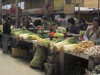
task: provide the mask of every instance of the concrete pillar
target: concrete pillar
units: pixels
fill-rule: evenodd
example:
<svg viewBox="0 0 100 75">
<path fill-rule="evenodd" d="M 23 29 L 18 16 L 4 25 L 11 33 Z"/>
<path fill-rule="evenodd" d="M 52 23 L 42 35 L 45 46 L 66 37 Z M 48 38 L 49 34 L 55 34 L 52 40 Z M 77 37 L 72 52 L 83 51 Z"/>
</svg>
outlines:
<svg viewBox="0 0 100 75">
<path fill-rule="evenodd" d="M 18 0 L 16 0 L 16 28 L 18 28 Z"/>
<path fill-rule="evenodd" d="M 0 24 L 2 24 L 2 0 L 0 0 Z"/>
<path fill-rule="evenodd" d="M 81 0 L 79 0 L 79 4 L 78 11 L 78 17 L 80 21 L 80 6 Z"/>
</svg>

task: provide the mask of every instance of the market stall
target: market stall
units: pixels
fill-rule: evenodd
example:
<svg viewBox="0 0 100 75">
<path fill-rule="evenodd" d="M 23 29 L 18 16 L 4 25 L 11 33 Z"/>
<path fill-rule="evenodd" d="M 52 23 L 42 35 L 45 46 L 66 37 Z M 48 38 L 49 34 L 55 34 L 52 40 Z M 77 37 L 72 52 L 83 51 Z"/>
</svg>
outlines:
<svg viewBox="0 0 100 75">
<path fill-rule="evenodd" d="M 49 35 L 53 36 L 52 37 L 52 40 L 50 40 L 51 38 L 44 38 L 46 39 L 41 38 L 42 36 L 38 34 L 31 32 L 25 29 L 12 29 L 12 32 L 10 37 L 11 37 L 15 44 L 16 45 L 20 42 L 21 46 L 23 44 L 26 46 L 30 46 L 29 50 L 33 48 L 33 52 L 35 52 L 34 55 L 33 59 L 30 63 L 30 66 L 34 68 L 40 69 L 44 66 L 46 70 L 46 74 L 47 73 L 51 72 L 50 73 L 54 74 L 54 73 L 51 73 L 55 71 L 55 74 L 55 75 L 58 73 L 58 74 L 63 75 L 65 74 L 64 69 L 65 71 L 65 64 L 67 64 L 73 61 L 82 60 L 84 59 L 88 61 L 88 68 L 83 69 L 85 73 L 85 69 L 90 70 L 88 71 L 92 71 L 97 63 L 98 66 L 100 63 L 99 58 L 100 60 L 100 49 L 99 51 L 100 47 L 98 44 L 100 43 L 96 42 L 94 43 L 90 41 L 85 41 L 81 40 L 83 39 L 82 37 L 84 34 L 84 32 L 81 32 L 79 36 L 79 34 L 75 35 L 77 34 L 67 34 L 67 38 L 64 38 L 65 35 L 61 33 L 50 33 Z M 47 68 L 49 64 L 49 71 Z M 2 25 L 0 29 L 2 31 Z M 0 33 L 2 36 L 2 32 Z M 22 51 L 25 52 L 25 50 Z M 59 68 L 60 70 L 60 71 L 58 70 Z M 80 40 L 79 38 L 80 36 Z M 70 58 L 70 62 L 69 60 Z M 69 36 L 71 37 L 68 37 Z M 42 58 L 44 59 L 41 59 Z M 65 62 L 66 61 L 68 62 Z"/>
</svg>

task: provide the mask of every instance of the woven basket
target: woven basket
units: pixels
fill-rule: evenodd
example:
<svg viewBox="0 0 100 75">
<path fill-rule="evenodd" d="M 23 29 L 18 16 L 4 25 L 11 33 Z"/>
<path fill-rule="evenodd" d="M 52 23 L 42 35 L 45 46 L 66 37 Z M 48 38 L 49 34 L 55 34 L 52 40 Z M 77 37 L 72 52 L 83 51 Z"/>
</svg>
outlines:
<svg viewBox="0 0 100 75">
<path fill-rule="evenodd" d="M 12 48 L 12 56 L 15 57 L 23 57 L 27 52 L 27 50 L 18 49 L 14 48 Z"/>
</svg>

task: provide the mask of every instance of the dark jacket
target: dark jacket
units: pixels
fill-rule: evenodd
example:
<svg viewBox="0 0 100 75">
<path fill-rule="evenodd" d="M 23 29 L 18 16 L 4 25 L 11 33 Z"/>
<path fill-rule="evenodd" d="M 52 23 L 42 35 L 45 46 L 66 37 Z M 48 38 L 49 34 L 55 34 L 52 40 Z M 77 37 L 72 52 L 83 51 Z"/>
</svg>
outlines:
<svg viewBox="0 0 100 75">
<path fill-rule="evenodd" d="M 35 20 L 34 25 L 37 26 L 41 25 L 41 20 Z"/>
<path fill-rule="evenodd" d="M 30 30 L 28 29 L 32 27 L 32 25 L 28 24 L 27 24 L 26 27 L 27 30 Z"/>
<path fill-rule="evenodd" d="M 81 30 L 86 31 L 86 30 L 88 26 L 88 24 L 84 23 L 80 25 Z"/>
<path fill-rule="evenodd" d="M 80 27 L 79 26 L 74 24 L 74 26 L 73 24 L 70 28 L 69 26 L 69 31 L 70 33 L 79 34 L 80 30 Z"/>
<path fill-rule="evenodd" d="M 11 26 L 10 22 L 5 22 L 3 25 L 3 34 L 10 34 L 11 33 L 10 24 Z"/>
</svg>

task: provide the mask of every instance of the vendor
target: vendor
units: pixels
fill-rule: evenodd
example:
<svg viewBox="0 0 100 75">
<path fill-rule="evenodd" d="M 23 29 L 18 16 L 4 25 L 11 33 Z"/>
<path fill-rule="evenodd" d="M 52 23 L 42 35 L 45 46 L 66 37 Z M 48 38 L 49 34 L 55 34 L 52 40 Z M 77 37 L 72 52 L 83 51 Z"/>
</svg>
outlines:
<svg viewBox="0 0 100 75">
<path fill-rule="evenodd" d="M 88 25 L 85 20 L 83 20 L 80 26 L 80 28 L 82 31 L 86 31 L 86 30 L 88 26 Z"/>
<path fill-rule="evenodd" d="M 26 20 L 25 22 L 25 26 L 28 31 L 29 29 L 30 28 L 34 26 L 30 25 L 29 20 Z"/>
<path fill-rule="evenodd" d="M 70 33 L 79 34 L 80 30 L 80 27 L 79 26 L 75 24 L 75 22 L 74 18 L 70 18 L 69 17 L 68 22 L 70 26 L 68 29 L 68 33 Z"/>
<path fill-rule="evenodd" d="M 47 21 L 47 17 L 43 16 L 42 19 L 43 24 L 42 29 L 43 30 L 50 30 L 51 26 L 51 24 Z"/>
<path fill-rule="evenodd" d="M 95 18 L 94 20 L 93 18 L 93 24 L 92 22 L 93 25 L 88 27 L 84 36 L 84 39 L 88 41 L 94 41 L 92 42 L 100 41 L 100 30 L 99 23 L 99 19 Z"/>
<path fill-rule="evenodd" d="M 35 27 L 36 26 L 40 26 L 41 24 L 41 19 L 39 19 L 37 18 L 34 22 Z"/>
</svg>

